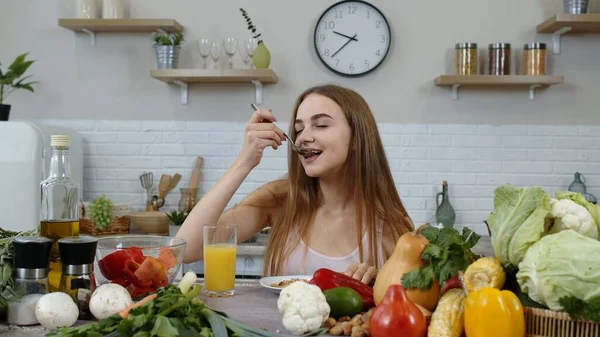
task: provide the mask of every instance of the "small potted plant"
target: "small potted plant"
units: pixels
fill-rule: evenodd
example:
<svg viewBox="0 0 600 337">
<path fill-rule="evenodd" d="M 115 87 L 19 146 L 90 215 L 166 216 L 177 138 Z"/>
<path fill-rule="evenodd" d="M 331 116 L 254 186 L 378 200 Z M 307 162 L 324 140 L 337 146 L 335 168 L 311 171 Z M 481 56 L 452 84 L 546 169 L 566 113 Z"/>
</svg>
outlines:
<svg viewBox="0 0 600 337">
<path fill-rule="evenodd" d="M 174 237 L 177 233 L 180 227 L 184 222 L 187 217 L 187 213 L 183 211 L 172 210 L 170 213 L 166 213 L 168 217 L 172 222 L 172 223 L 169 227 L 169 236 Z"/>
<path fill-rule="evenodd" d="M 254 53 L 253 58 L 253 63 L 257 69 L 265 69 L 269 68 L 271 56 L 270 52 L 266 46 L 262 39 L 259 39 L 262 34 L 257 32 L 257 27 L 252 21 L 247 12 L 241 7 L 240 10 L 247 23 L 247 29 L 253 34 L 253 38 L 258 39 L 258 45 Z"/>
<path fill-rule="evenodd" d="M 27 52 L 16 57 L 16 59 L 9 65 L 8 69 L 5 73 L 0 68 L 0 121 L 8 121 L 11 107 L 12 106 L 4 104 L 4 99 L 11 93 L 19 89 L 23 89 L 34 93 L 33 85 L 38 82 L 24 82 L 31 76 L 23 76 L 28 69 L 35 61 L 31 60 L 26 60 Z"/>
<path fill-rule="evenodd" d="M 184 36 L 180 33 L 161 33 L 153 33 L 154 48 L 156 56 L 158 69 L 174 69 L 178 67 L 179 58 L 181 45 L 184 41 Z"/>
</svg>

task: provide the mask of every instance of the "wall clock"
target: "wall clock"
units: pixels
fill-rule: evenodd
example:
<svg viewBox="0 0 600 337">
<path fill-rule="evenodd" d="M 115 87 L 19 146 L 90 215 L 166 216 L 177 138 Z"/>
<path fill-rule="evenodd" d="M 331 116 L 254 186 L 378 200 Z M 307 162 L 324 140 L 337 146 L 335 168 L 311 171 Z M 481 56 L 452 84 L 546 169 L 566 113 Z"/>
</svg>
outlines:
<svg viewBox="0 0 600 337">
<path fill-rule="evenodd" d="M 381 11 L 371 4 L 360 0 L 346 0 L 335 3 L 323 12 L 316 25 L 314 35 L 314 47 L 321 62 L 331 71 L 341 76 L 356 77 L 365 75 L 379 67 L 387 56 L 391 43 L 391 31 L 387 20 Z"/>
</svg>

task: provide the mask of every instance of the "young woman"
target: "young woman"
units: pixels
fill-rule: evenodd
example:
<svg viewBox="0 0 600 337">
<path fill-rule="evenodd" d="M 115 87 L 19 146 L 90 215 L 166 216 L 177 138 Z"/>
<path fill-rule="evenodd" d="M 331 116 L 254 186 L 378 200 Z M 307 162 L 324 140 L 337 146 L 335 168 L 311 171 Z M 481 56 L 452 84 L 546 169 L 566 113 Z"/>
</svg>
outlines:
<svg viewBox="0 0 600 337">
<path fill-rule="evenodd" d="M 296 145 L 311 149 L 304 157 L 288 149 L 288 174 L 286 178 L 270 182 L 260 187 L 224 213 L 225 208 L 248 174 L 260 163 L 265 147 L 281 148 L 286 140 L 281 129 L 272 124 L 276 119 L 271 110 L 259 110 L 254 113 L 247 126 L 242 150 L 232 165 L 209 192 L 199 201 L 187 218 L 177 235 L 188 240 L 184 262 L 188 263 L 202 259 L 203 251 L 202 224 L 218 223 L 238 225 L 238 242 L 247 240 L 267 226 L 272 226 L 265 254 L 264 275 L 287 275 L 310 274 L 322 267 L 345 273 L 367 284 L 376 276 L 377 271 L 391 254 L 400 235 L 413 229 L 413 225 L 397 193 L 375 120 L 368 105 L 360 95 L 349 89 L 334 85 L 310 87 L 298 97 L 291 119 L 289 135 Z"/>
</svg>

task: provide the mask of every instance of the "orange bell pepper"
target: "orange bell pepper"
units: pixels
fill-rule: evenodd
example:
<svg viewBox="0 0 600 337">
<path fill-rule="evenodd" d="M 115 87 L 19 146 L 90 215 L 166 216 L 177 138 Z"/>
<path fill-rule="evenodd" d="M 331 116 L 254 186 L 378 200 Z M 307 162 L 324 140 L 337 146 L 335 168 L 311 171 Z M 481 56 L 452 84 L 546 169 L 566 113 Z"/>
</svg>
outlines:
<svg viewBox="0 0 600 337">
<path fill-rule="evenodd" d="M 525 318 L 522 305 L 515 294 L 507 290 L 501 290 L 494 288 L 483 288 L 477 291 L 469 293 L 465 301 L 464 312 L 464 321 L 465 333 L 467 337 L 525 337 Z"/>
</svg>

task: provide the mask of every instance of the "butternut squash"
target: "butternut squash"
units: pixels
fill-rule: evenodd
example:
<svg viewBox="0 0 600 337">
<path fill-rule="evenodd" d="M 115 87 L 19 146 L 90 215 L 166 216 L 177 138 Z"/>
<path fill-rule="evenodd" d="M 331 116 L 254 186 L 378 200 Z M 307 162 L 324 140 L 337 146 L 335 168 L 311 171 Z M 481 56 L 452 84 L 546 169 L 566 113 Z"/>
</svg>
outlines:
<svg viewBox="0 0 600 337">
<path fill-rule="evenodd" d="M 378 304 L 383 298 L 388 287 L 393 284 L 398 284 L 402 285 L 402 275 L 425 265 L 421 258 L 422 253 L 429 243 L 425 237 L 417 232 L 410 232 L 402 235 L 397 242 L 394 251 L 378 273 L 374 286 L 374 298 L 375 304 Z M 438 281 L 434 280 L 431 288 L 425 291 L 417 288 L 406 289 L 407 296 L 412 302 L 421 306 L 430 311 L 434 311 L 438 301 L 440 289 Z"/>
</svg>

